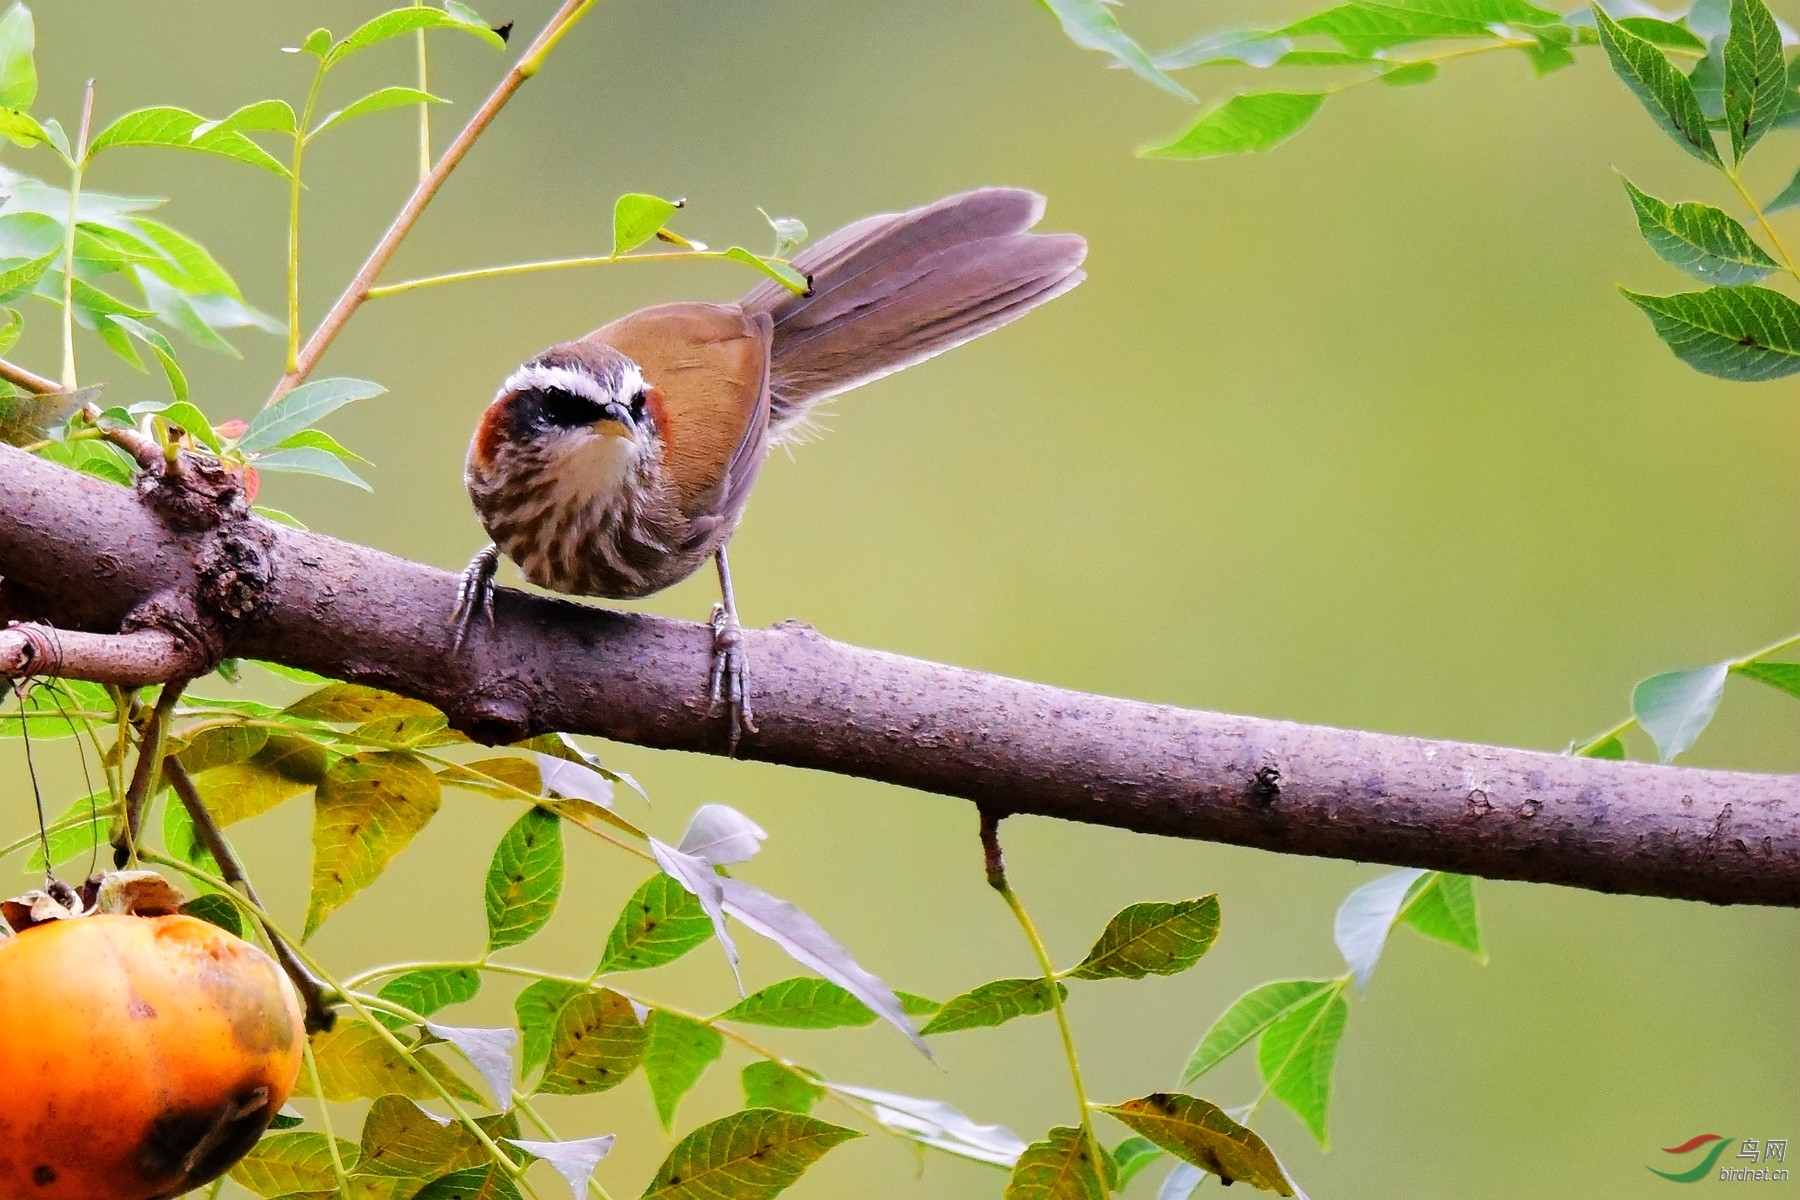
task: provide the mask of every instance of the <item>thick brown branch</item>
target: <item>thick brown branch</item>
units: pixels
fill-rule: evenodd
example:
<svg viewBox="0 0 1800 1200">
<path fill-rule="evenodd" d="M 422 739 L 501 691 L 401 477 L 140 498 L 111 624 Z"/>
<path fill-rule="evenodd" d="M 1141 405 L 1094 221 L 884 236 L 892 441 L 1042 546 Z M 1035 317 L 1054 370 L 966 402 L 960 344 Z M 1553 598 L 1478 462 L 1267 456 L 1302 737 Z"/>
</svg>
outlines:
<svg viewBox="0 0 1800 1200">
<path fill-rule="evenodd" d="M 1300 725 L 1094 696 L 838 644 L 795 622 L 746 633 L 759 732 L 742 741 L 742 757 L 839 772 L 967 798 L 997 814 L 1038 814 L 1144 832 L 1309 854 L 1712 902 L 1800 905 L 1800 780 L 1791 777 L 1673 768 Z M 6 504 L 0 520 L 0 572 L 39 616 L 90 629 L 112 630 L 149 595 L 172 590 L 205 598 L 221 560 L 237 580 L 258 580 L 256 603 L 220 626 L 225 650 L 389 688 L 440 705 L 459 727 L 496 742 L 551 728 L 670 749 L 723 753 L 726 730 L 701 697 L 712 642 L 707 628 L 503 590 L 492 629 L 480 625 L 460 654 L 452 651 L 455 576 L 344 542 L 244 518 L 198 534 L 174 534 L 133 494 L 0 447 Z"/>
</svg>

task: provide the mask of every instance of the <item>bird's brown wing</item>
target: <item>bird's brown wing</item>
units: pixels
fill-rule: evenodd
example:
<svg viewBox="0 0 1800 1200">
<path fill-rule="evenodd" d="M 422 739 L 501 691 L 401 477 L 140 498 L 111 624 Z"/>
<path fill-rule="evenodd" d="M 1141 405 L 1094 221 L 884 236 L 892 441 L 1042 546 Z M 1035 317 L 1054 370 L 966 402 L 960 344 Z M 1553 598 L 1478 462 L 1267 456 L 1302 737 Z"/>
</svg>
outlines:
<svg viewBox="0 0 1800 1200">
<path fill-rule="evenodd" d="M 682 510 L 691 520 L 714 516 L 733 522 L 746 499 L 765 455 L 769 407 L 768 373 L 772 323 L 768 314 L 747 314 L 740 306 L 682 302 L 646 308 L 608 324 L 583 339 L 611 344 L 638 364 L 651 390 L 649 399 L 664 441 L 665 467 L 680 496 Z"/>
</svg>

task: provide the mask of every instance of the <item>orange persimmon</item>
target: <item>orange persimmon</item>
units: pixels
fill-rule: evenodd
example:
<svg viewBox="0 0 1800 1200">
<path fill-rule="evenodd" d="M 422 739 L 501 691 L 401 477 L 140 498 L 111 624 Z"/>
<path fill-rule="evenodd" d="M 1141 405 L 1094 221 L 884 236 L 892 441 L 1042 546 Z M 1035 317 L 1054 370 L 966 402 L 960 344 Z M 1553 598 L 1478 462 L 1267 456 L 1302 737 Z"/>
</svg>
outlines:
<svg viewBox="0 0 1800 1200">
<path fill-rule="evenodd" d="M 95 915 L 46 922 L 0 942 L 0 1200 L 148 1200 L 176 1195 L 218 1177 L 255 1144 L 295 1085 L 305 1047 L 302 1014 L 290 983 L 267 954 L 221 929 L 188 916 Z"/>
</svg>

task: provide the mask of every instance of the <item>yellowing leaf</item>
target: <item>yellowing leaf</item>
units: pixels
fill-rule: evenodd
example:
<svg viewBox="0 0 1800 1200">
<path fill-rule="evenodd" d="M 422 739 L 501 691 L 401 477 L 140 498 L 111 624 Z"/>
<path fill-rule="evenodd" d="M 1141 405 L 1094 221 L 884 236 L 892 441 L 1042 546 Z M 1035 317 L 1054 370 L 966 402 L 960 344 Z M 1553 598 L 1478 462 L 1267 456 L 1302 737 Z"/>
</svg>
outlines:
<svg viewBox="0 0 1800 1200">
<path fill-rule="evenodd" d="M 399 851 L 429 822 L 440 804 L 440 789 L 434 773 L 408 754 L 382 751 L 356 754 L 333 765 L 316 791 L 313 830 L 313 868 L 305 935 L 310 937 L 331 912 L 375 880 Z"/>
<path fill-rule="evenodd" d="M 1179 1093 L 1158 1093 L 1100 1108 L 1172 1154 L 1219 1177 L 1227 1183 L 1242 1182 L 1286 1197 L 1295 1193 L 1273 1153 L 1257 1134 L 1236 1122 L 1210 1102 Z"/>
<path fill-rule="evenodd" d="M 605 988 L 576 996 L 561 1008 L 550 1048 L 548 1062 L 537 1090 L 550 1094 L 569 1095 L 605 1091 L 624 1081 L 642 1061 L 646 1047 L 645 1032 L 629 1000 L 615 992 Z"/>
<path fill-rule="evenodd" d="M 770 1109 L 747 1109 L 699 1127 L 680 1141 L 661 1166 L 642 1200 L 716 1200 L 727 1196 L 734 1200 L 769 1200 L 797 1181 L 807 1168 L 835 1146 L 861 1134 L 804 1115 Z"/>
</svg>

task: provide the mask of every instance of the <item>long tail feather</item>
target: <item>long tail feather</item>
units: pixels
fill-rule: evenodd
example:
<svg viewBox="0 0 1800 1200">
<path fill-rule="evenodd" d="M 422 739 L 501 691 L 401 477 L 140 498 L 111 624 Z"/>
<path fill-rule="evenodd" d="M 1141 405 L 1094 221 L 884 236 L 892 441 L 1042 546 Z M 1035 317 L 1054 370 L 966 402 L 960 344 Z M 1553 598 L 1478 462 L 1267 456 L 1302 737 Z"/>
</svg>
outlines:
<svg viewBox="0 0 1800 1200">
<path fill-rule="evenodd" d="M 778 438 L 820 400 L 918 362 L 1006 324 L 1082 281 L 1085 240 L 1073 234 L 1030 234 L 1043 212 L 1044 198 L 1023 189 L 985 188 L 951 197 L 909 212 L 871 217 L 845 227 L 798 257 L 794 265 L 812 278 L 812 294 L 798 297 L 772 281 L 759 286 L 742 301 L 746 310 L 768 312 L 774 321 L 770 376 L 773 431 Z"/>
</svg>

